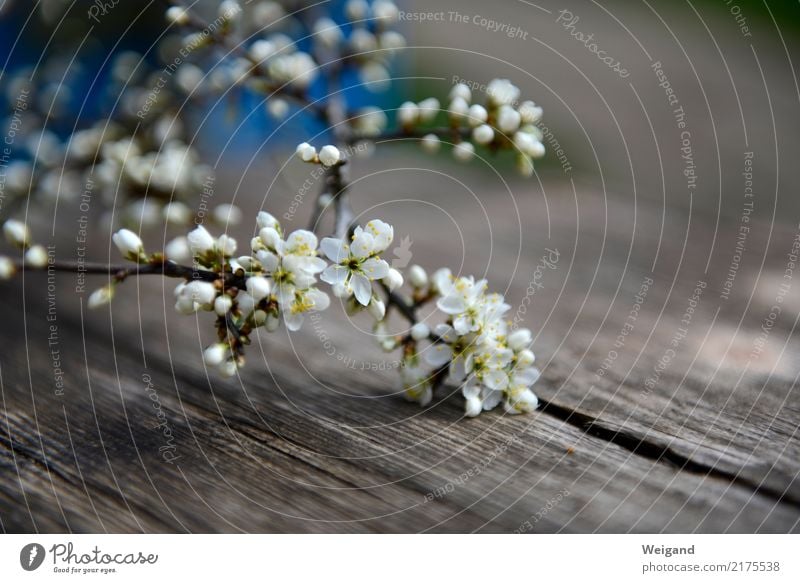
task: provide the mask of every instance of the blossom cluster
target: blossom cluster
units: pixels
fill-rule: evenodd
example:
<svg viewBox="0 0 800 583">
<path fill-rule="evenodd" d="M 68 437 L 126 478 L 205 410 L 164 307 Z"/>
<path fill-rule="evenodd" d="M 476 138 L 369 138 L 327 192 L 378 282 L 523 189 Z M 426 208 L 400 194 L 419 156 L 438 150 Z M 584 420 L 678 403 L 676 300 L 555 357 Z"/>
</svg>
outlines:
<svg viewBox="0 0 800 583">
<path fill-rule="evenodd" d="M 226 375 L 234 375 L 244 363 L 244 347 L 250 343 L 250 335 L 260 327 L 273 332 L 283 323 L 292 332 L 300 329 L 308 313 L 329 308 L 330 298 L 319 286 L 321 281 L 353 311 L 365 310 L 375 321 L 375 336 L 384 350 L 403 349 L 401 375 L 406 397 L 425 406 L 431 402 L 435 387 L 445 380 L 461 387 L 467 416 L 475 416 L 502 403 L 507 414 L 525 413 L 537 408 L 537 399 L 530 387 L 540 378 L 531 349 L 532 335 L 526 328 L 511 332 L 504 316 L 510 307 L 499 293 L 489 293 L 487 282 L 468 276 L 455 276 L 445 267 L 430 276 L 418 265 L 411 266 L 406 277 L 381 257 L 393 243 L 394 228 L 377 218 L 355 228 L 348 239 L 325 237 L 320 242 L 314 233 L 300 229 L 286 235 L 276 217 L 261 211 L 257 218 L 258 234 L 250 240 L 250 254 L 237 256 L 237 242 L 228 235 L 214 237 L 201 225 L 186 236 L 195 269 L 212 277 L 187 279 L 175 288 L 175 310 L 185 316 L 205 311 L 216 314 L 218 341 L 206 348 L 203 361 Z M 432 327 L 425 322 L 414 322 L 406 334 L 389 335 L 386 296 L 398 293 L 407 282 L 414 299 L 400 298 L 409 306 L 434 300 L 441 322 Z M 152 262 L 154 257 L 146 253 L 140 237 L 125 228 L 114 235 L 113 240 L 123 257 L 139 264 Z M 112 300 L 114 284 L 96 291 L 89 300 L 91 308 Z"/>
<path fill-rule="evenodd" d="M 543 134 L 536 124 L 542 117 L 542 108 L 529 100 L 518 102 L 522 91 L 507 79 L 494 79 L 487 86 L 485 104 L 473 103 L 473 92 L 466 84 L 460 83 L 453 87 L 449 95 L 450 100 L 446 110 L 448 125 L 455 139 L 453 154 L 457 160 L 468 162 L 475 156 L 476 145 L 493 150 L 509 150 L 516 153 L 517 167 L 523 176 L 533 175 L 533 160 L 544 156 Z M 437 119 L 441 103 L 435 98 L 428 98 L 418 103 L 404 102 L 397 111 L 398 122 L 404 130 L 409 131 L 424 127 Z M 440 150 L 441 138 L 438 133 L 432 132 L 424 135 L 421 140 L 421 146 L 431 153 Z"/>
</svg>

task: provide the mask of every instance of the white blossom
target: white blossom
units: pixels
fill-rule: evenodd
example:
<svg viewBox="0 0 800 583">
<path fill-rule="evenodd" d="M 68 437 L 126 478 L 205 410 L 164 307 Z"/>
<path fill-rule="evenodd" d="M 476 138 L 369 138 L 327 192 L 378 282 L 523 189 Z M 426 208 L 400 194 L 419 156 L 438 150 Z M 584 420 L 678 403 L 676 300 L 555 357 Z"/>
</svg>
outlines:
<svg viewBox="0 0 800 583">
<path fill-rule="evenodd" d="M 409 269 L 409 280 L 412 286 L 416 288 L 423 288 L 427 286 L 428 282 L 428 277 L 427 273 L 424 268 L 418 265 L 412 265 Z"/>
<path fill-rule="evenodd" d="M 430 153 L 436 153 L 440 149 L 441 143 L 440 138 L 435 134 L 431 133 L 424 136 L 421 140 L 421 145 L 423 149 Z"/>
<path fill-rule="evenodd" d="M 9 243 L 18 247 L 27 247 L 30 243 L 30 232 L 26 224 L 14 219 L 10 219 L 5 222 L 3 226 L 4 235 Z"/>
<path fill-rule="evenodd" d="M 146 259 L 144 249 L 143 243 L 139 236 L 127 229 L 121 229 L 112 236 L 112 240 L 117 247 L 122 256 L 132 261 L 138 261 Z"/>
<path fill-rule="evenodd" d="M 315 161 L 317 157 L 317 153 L 315 148 L 309 144 L 304 142 L 297 146 L 296 153 L 300 159 L 306 162 L 311 162 Z"/>
<path fill-rule="evenodd" d="M 418 323 L 411 327 L 410 334 L 414 340 L 419 341 L 426 339 L 430 336 L 430 328 L 427 324 L 423 323 Z"/>
<path fill-rule="evenodd" d="M 475 151 L 474 145 L 469 142 L 462 142 L 457 144 L 456 144 L 453 150 L 453 154 L 456 159 L 462 162 L 468 162 L 474 157 Z"/>
<path fill-rule="evenodd" d="M 336 147 L 332 145 L 326 145 L 320 150 L 319 157 L 321 163 L 325 166 L 333 166 L 340 162 L 342 157 L 340 150 Z"/>
<path fill-rule="evenodd" d="M 380 258 L 380 254 L 387 249 L 393 239 L 393 227 L 377 219 L 367 223 L 364 229 L 356 227 L 350 246 L 343 239 L 327 238 L 322 240 L 321 249 L 334 264 L 326 268 L 322 274 L 321 279 L 332 285 L 343 284 L 348 291 L 352 289 L 358 302 L 366 307 L 372 298 L 371 281 L 382 279 L 388 275 L 390 267 L 388 263 Z"/>
<path fill-rule="evenodd" d="M 94 309 L 110 303 L 114 296 L 115 288 L 113 285 L 107 285 L 92 292 L 89 297 L 87 304 L 90 309 Z"/>
<path fill-rule="evenodd" d="M 466 84 L 461 83 L 454 85 L 449 94 L 450 99 L 453 100 L 459 98 L 467 102 L 471 101 L 472 97 L 472 93 L 469 87 Z"/>
<path fill-rule="evenodd" d="M 5 280 L 9 279 L 15 274 L 16 270 L 15 266 L 13 262 L 10 258 L 4 256 L 0 256 L 0 279 Z"/>
<path fill-rule="evenodd" d="M 390 268 L 387 276 L 382 279 L 382 281 L 387 287 L 391 292 L 402 286 L 404 280 L 402 274 L 396 269 Z"/>
<path fill-rule="evenodd" d="M 48 255 L 46 249 L 41 245 L 33 245 L 26 251 L 24 256 L 26 264 L 27 264 L 35 268 L 44 268 L 48 263 Z"/>
<path fill-rule="evenodd" d="M 490 125 L 484 124 L 475 128 L 472 133 L 472 137 L 474 141 L 478 144 L 483 145 L 487 145 L 493 141 L 495 136 L 494 131 Z"/>
</svg>

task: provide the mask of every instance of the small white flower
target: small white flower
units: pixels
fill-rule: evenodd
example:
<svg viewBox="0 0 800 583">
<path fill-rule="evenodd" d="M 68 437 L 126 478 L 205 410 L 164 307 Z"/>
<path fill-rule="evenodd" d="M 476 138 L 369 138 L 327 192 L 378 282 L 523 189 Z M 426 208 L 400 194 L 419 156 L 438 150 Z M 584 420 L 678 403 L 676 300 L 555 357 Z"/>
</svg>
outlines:
<svg viewBox="0 0 800 583">
<path fill-rule="evenodd" d="M 417 289 L 426 287 L 428 283 L 428 277 L 427 273 L 424 268 L 418 265 L 412 265 L 409 269 L 409 280 L 412 286 Z"/>
<path fill-rule="evenodd" d="M 397 6 L 390 0 L 375 0 L 372 5 L 372 11 L 374 18 L 380 22 L 383 25 L 391 24 L 397 20 L 399 13 Z"/>
<path fill-rule="evenodd" d="M 168 8 L 166 12 L 166 17 L 168 21 L 177 25 L 184 25 L 188 24 L 190 20 L 188 12 L 185 8 L 177 6 L 173 6 Z"/>
<path fill-rule="evenodd" d="M 201 225 L 199 225 L 186 236 L 192 253 L 196 256 L 208 253 L 214 249 L 216 241 L 212 235 Z"/>
<path fill-rule="evenodd" d="M 369 12 L 369 3 L 365 0 L 348 0 L 345 6 L 345 11 L 348 18 L 352 21 L 360 21 L 366 19 Z"/>
<path fill-rule="evenodd" d="M 341 158 L 341 154 L 340 150 L 336 147 L 332 145 L 326 145 L 320 150 L 319 157 L 320 162 L 325 166 L 333 166 L 340 162 Z"/>
<path fill-rule="evenodd" d="M 0 256 L 0 279 L 5 280 L 9 279 L 15 274 L 16 270 L 14 263 L 12 262 L 10 258 L 4 256 Z"/>
<path fill-rule="evenodd" d="M 122 256 L 132 261 L 138 261 L 146 259 L 144 249 L 143 243 L 139 236 L 127 229 L 122 229 L 112 236 L 112 240 L 117 247 Z"/>
<path fill-rule="evenodd" d="M 41 245 L 32 245 L 26 252 L 24 256 L 25 263 L 35 268 L 42 268 L 46 266 L 48 262 L 48 255 L 46 249 Z"/>
<path fill-rule="evenodd" d="M 404 280 L 402 275 L 397 269 L 391 268 L 390 269 L 386 277 L 384 277 L 382 281 L 387 287 L 391 291 L 393 291 L 401 286 L 402 286 Z"/>
<path fill-rule="evenodd" d="M 162 212 L 164 219 L 167 223 L 180 225 L 189 223 L 192 214 L 190 208 L 184 203 L 177 201 L 169 203 L 163 207 Z"/>
<path fill-rule="evenodd" d="M 279 227 L 279 222 L 274 216 L 269 213 L 265 211 L 260 211 L 257 216 L 256 220 L 257 226 L 259 230 L 266 228 L 273 228 Z"/>
<path fill-rule="evenodd" d="M 257 62 L 260 63 L 265 61 L 274 55 L 278 52 L 278 48 L 274 43 L 269 40 L 263 39 L 259 39 L 252 43 L 249 48 L 249 53 L 252 59 Z"/>
<path fill-rule="evenodd" d="M 523 123 L 529 124 L 533 124 L 537 122 L 542 118 L 543 112 L 542 108 L 536 105 L 531 101 L 525 101 L 519 106 L 518 110 L 521 116 Z"/>
<path fill-rule="evenodd" d="M 269 98 L 266 105 L 267 111 L 272 118 L 277 121 L 282 121 L 288 115 L 290 108 L 289 104 L 286 100 L 275 97 Z"/>
<path fill-rule="evenodd" d="M 410 101 L 406 101 L 398 108 L 397 115 L 399 123 L 404 126 L 413 126 L 418 122 L 420 113 L 418 105 Z"/>
<path fill-rule="evenodd" d="M 461 142 L 454 147 L 453 152 L 454 157 L 459 161 L 464 162 L 471 161 L 475 154 L 475 149 L 472 143 L 468 142 Z"/>
<path fill-rule="evenodd" d="M 492 142 L 494 139 L 495 134 L 493 129 L 488 124 L 484 124 L 475 128 L 472 133 L 472 137 L 475 142 L 480 145 L 486 145 Z"/>
<path fill-rule="evenodd" d="M 478 104 L 473 104 L 468 111 L 468 119 L 470 126 L 475 127 L 485 123 L 488 118 L 488 113 L 486 109 L 482 106 Z"/>
<path fill-rule="evenodd" d="M 455 97 L 450 103 L 448 108 L 448 112 L 451 118 L 455 120 L 459 120 L 467 116 L 468 116 L 469 108 L 467 101 L 460 97 Z"/>
<path fill-rule="evenodd" d="M 203 355 L 203 359 L 206 365 L 215 367 L 221 365 L 229 354 L 229 346 L 224 343 L 215 343 L 205 349 Z"/>
<path fill-rule="evenodd" d="M 440 138 L 435 134 L 431 133 L 424 136 L 421 140 L 421 145 L 424 150 L 430 153 L 435 153 L 439 151 L 441 144 Z"/>
<path fill-rule="evenodd" d="M 373 297 L 369 304 L 367 309 L 374 319 L 380 321 L 385 317 L 386 307 L 384 301 L 380 299 Z"/>
<path fill-rule="evenodd" d="M 214 302 L 214 309 L 215 313 L 219 316 L 224 316 L 232 309 L 233 305 L 233 300 L 229 295 L 223 294 L 216 298 Z"/>
<path fill-rule="evenodd" d="M 518 111 L 508 105 L 504 105 L 499 108 L 497 119 L 497 126 L 505 135 L 511 135 L 519 129 L 521 121 L 521 117 Z"/>
<path fill-rule="evenodd" d="M 521 91 L 507 79 L 493 79 L 487 87 L 487 92 L 490 101 L 496 105 L 509 105 L 517 101 Z"/>
<path fill-rule="evenodd" d="M 530 330 L 525 328 L 520 328 L 509 335 L 507 339 L 507 343 L 509 347 L 516 352 L 526 349 L 532 342 L 532 334 Z"/>
<path fill-rule="evenodd" d="M 27 225 L 18 220 L 10 219 L 5 222 L 3 226 L 4 235 L 9 243 L 18 247 L 27 247 L 30 242 L 30 232 Z"/>
<path fill-rule="evenodd" d="M 317 156 L 316 149 L 308 143 L 304 142 L 297 146 L 296 153 L 300 159 L 306 162 L 312 162 L 316 160 Z"/>
<path fill-rule="evenodd" d="M 230 225 L 237 225 L 241 222 L 243 214 L 240 208 L 232 204 L 224 203 L 216 206 L 212 213 L 212 217 L 215 222 L 221 225 L 229 226 Z"/>
<path fill-rule="evenodd" d="M 428 325 L 424 323 L 418 323 L 411 327 L 410 334 L 414 340 L 419 341 L 426 339 L 430 336 L 430 329 Z"/>
<path fill-rule="evenodd" d="M 404 359 L 401 366 L 400 371 L 402 381 L 405 391 L 404 393 L 407 400 L 419 403 L 422 406 L 426 406 L 431 402 L 433 394 L 432 387 L 432 380 L 430 371 L 422 366 L 416 356 Z"/>
<path fill-rule="evenodd" d="M 177 297 L 175 307 L 176 311 L 185 315 L 191 314 L 201 309 L 211 310 L 213 306 L 217 294 L 217 290 L 214 285 L 209 282 L 199 281 L 195 280 L 187 283 L 180 284 L 176 289 L 176 293 Z"/>
<path fill-rule="evenodd" d="M 183 263 L 191 261 L 192 255 L 187 238 L 182 236 L 178 236 L 166 244 L 164 251 L 166 258 L 177 263 Z"/>
<path fill-rule="evenodd" d="M 110 303 L 113 298 L 115 291 L 115 287 L 111 284 L 100 288 L 92 292 L 88 299 L 88 306 L 91 310 Z"/>
<path fill-rule="evenodd" d="M 343 35 L 341 30 L 335 21 L 327 17 L 322 17 L 316 21 L 313 28 L 314 40 L 324 47 L 331 49 L 336 48 L 342 40 Z"/>
<path fill-rule="evenodd" d="M 237 244 L 236 240 L 226 234 L 221 234 L 217 239 L 215 245 L 215 249 L 225 257 L 230 257 L 234 255 L 237 248 Z"/>
<path fill-rule="evenodd" d="M 434 120 L 440 109 L 440 104 L 439 100 L 433 97 L 431 97 L 419 102 L 418 107 L 419 117 L 422 122 L 428 123 Z"/>
<path fill-rule="evenodd" d="M 379 44 L 381 48 L 391 51 L 395 51 L 403 48 L 407 45 L 405 37 L 400 33 L 393 30 L 388 30 L 380 33 L 378 37 Z"/>
<path fill-rule="evenodd" d="M 390 267 L 388 263 L 380 258 L 380 254 L 390 245 L 393 239 L 393 227 L 379 220 L 371 220 L 364 228 L 356 227 L 351 245 L 346 244 L 342 239 L 326 238 L 321 241 L 321 249 L 334 264 L 326 268 L 320 278 L 332 285 L 342 284 L 352 289 L 358 302 L 366 307 L 372 298 L 371 281 L 382 279 L 388 275 Z"/>
<path fill-rule="evenodd" d="M 520 367 L 527 368 L 533 365 L 535 361 L 535 356 L 533 352 L 529 349 L 525 349 L 520 351 L 517 355 L 517 365 Z"/>
<path fill-rule="evenodd" d="M 267 278 L 259 276 L 252 276 L 247 279 L 246 288 L 249 294 L 258 302 L 268 297 L 271 290 L 271 286 L 270 282 Z"/>
<path fill-rule="evenodd" d="M 475 417 L 480 414 L 483 409 L 483 404 L 478 396 L 473 396 L 465 399 L 465 415 L 469 417 Z"/>
<path fill-rule="evenodd" d="M 454 86 L 451 90 L 449 96 L 451 100 L 458 98 L 462 99 L 466 102 L 471 101 L 472 93 L 469 87 L 466 84 L 460 83 Z"/>
<path fill-rule="evenodd" d="M 504 404 L 505 411 L 510 414 L 528 413 L 534 410 L 538 407 L 538 400 L 536 396 L 530 389 L 523 387 L 519 387 L 509 391 Z"/>
<path fill-rule="evenodd" d="M 299 330 L 302 325 L 305 314 L 311 311 L 321 311 L 327 309 L 330 303 L 329 297 L 321 291 L 313 288 L 296 293 L 294 300 L 288 308 L 283 310 L 284 319 L 288 330 L 293 331 Z"/>
</svg>

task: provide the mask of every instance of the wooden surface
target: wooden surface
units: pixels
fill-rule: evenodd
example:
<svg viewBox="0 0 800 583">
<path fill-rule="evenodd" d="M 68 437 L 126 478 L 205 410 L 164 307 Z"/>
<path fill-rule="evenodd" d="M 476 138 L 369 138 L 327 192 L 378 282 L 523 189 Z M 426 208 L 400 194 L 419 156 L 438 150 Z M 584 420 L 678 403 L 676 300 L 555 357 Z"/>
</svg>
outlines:
<svg viewBox="0 0 800 583">
<path fill-rule="evenodd" d="M 689 216 L 675 210 L 661 236 L 661 207 L 567 187 L 551 176 L 546 191 L 514 183 L 516 205 L 526 227 L 520 236 L 509 194 L 488 189 L 478 197 L 494 226 L 490 251 L 475 201 L 453 204 L 453 194 L 424 182 L 465 233 L 463 249 L 451 227 L 434 228 L 440 218 L 400 199 L 415 183 L 400 179 L 374 195 L 388 204 L 382 215 L 412 235 L 414 260 L 428 267 L 465 264 L 466 271 L 483 270 L 517 309 L 545 248 L 559 251 L 558 265 L 544 273 L 524 320 L 536 332 L 536 352 L 544 376 L 535 388 L 544 406 L 529 416 L 510 417 L 496 411 L 462 421 L 460 399 L 441 394 L 427 410 L 402 401 L 395 371 L 360 370 L 392 359 L 360 341 L 368 316 L 344 317 L 338 304 L 297 334 L 260 335 L 240 379 L 225 380 L 204 371 L 199 352 L 212 331 L 209 317 L 178 317 L 171 309 L 172 280 L 146 279 L 125 284 L 110 313 L 83 311 L 69 274 L 56 279 L 56 320 L 48 323 L 47 276 L 28 274 L 23 282 L 2 284 L 2 382 L 0 514 L 4 531 L 224 532 L 505 532 L 523 529 L 535 532 L 794 532 L 800 530 L 800 410 L 796 402 L 798 289 L 793 289 L 760 357 L 751 360 L 751 350 L 775 293 L 796 230 L 790 227 L 755 228 L 751 243 L 758 269 L 742 266 L 729 301 L 719 299 L 731 247 L 729 243 L 709 262 L 710 241 L 735 241 L 735 227 L 724 221 L 715 240 L 706 228 L 687 228 Z M 708 282 L 688 329 L 651 391 L 644 384 L 670 345 L 698 280 Z M 613 346 L 646 277 L 653 280 L 631 332 L 605 376 L 595 374 Z M 56 395 L 51 350 L 58 348 L 65 384 L 63 395 Z M 58 344 L 49 347 L 50 325 L 55 325 Z M 170 430 L 160 427 L 155 398 Z M 164 446 L 178 458 L 166 462 Z"/>
</svg>

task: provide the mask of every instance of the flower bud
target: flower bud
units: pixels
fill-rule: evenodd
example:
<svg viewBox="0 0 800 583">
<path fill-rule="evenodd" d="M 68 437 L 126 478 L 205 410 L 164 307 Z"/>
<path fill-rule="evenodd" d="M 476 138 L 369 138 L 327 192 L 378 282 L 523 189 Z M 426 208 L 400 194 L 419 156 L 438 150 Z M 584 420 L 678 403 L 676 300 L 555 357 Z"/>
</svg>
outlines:
<svg viewBox="0 0 800 583">
<path fill-rule="evenodd" d="M 421 288 L 425 287 L 428 283 L 428 276 L 424 268 L 418 265 L 412 265 L 409 270 L 409 280 L 412 286 L 416 288 Z"/>
<path fill-rule="evenodd" d="M 215 313 L 219 316 L 225 316 L 231 309 L 233 305 L 233 300 L 228 294 L 224 294 L 217 297 L 214 302 L 214 309 Z"/>
<path fill-rule="evenodd" d="M 432 122 L 440 110 L 440 103 L 438 99 L 432 97 L 425 99 L 418 104 L 419 119 L 423 122 Z"/>
<path fill-rule="evenodd" d="M 267 111 L 272 118 L 277 121 L 282 121 L 289 114 L 290 107 L 287 101 L 283 99 L 273 97 L 268 100 L 266 105 Z"/>
<path fill-rule="evenodd" d="M 542 118 L 543 111 L 541 107 L 537 106 L 531 101 L 525 101 L 519 106 L 518 110 L 521 116 L 523 123 L 530 124 L 536 123 L 538 121 Z"/>
<path fill-rule="evenodd" d="M 480 414 L 482 410 L 482 404 L 481 400 L 477 397 L 470 397 L 465 400 L 465 415 L 469 417 L 474 417 Z"/>
<path fill-rule="evenodd" d="M 326 166 L 333 166 L 338 163 L 341 159 L 341 154 L 340 150 L 336 147 L 332 145 L 325 145 L 321 150 L 319 154 L 319 158 L 321 163 Z"/>
<path fill-rule="evenodd" d="M 484 124 L 475 128 L 472 133 L 472 137 L 474 141 L 478 144 L 482 145 L 486 145 L 490 143 L 494 140 L 494 130 L 488 124 Z"/>
<path fill-rule="evenodd" d="M 144 249 L 142 241 L 138 235 L 127 229 L 122 229 L 112 236 L 113 241 L 122 255 L 124 257 L 132 261 L 138 261 L 144 257 Z"/>
<path fill-rule="evenodd" d="M 440 138 L 435 134 L 431 133 L 424 136 L 421 140 L 421 145 L 424 150 L 430 153 L 435 153 L 439 151 L 441 144 Z"/>
<path fill-rule="evenodd" d="M 371 315 L 377 320 L 381 320 L 385 317 L 386 309 L 385 303 L 381 300 L 377 298 L 373 297 L 368 306 L 368 310 Z"/>
<path fill-rule="evenodd" d="M 165 247 L 164 252 L 167 259 L 180 263 L 191 261 L 191 252 L 188 241 L 186 237 L 179 236 L 170 241 Z"/>
<path fill-rule="evenodd" d="M 110 303 L 114 295 L 115 289 L 113 285 L 107 285 L 96 290 L 88 297 L 88 306 L 91 310 Z"/>
<path fill-rule="evenodd" d="M 413 126 L 419 121 L 419 107 L 415 103 L 408 101 L 402 104 L 398 109 L 397 114 L 397 118 L 400 124 L 404 126 Z"/>
<path fill-rule="evenodd" d="M 496 125 L 504 134 L 511 135 L 519 129 L 521 122 L 521 117 L 518 111 L 507 105 L 503 105 L 499 110 Z"/>
<path fill-rule="evenodd" d="M 265 326 L 268 332 L 275 332 L 278 328 L 280 323 L 280 319 L 274 315 L 270 313 L 267 317 L 265 324 Z"/>
<path fill-rule="evenodd" d="M 232 359 L 228 359 L 219 365 L 218 369 L 221 375 L 225 377 L 232 377 L 237 374 L 238 368 L 236 361 Z"/>
<path fill-rule="evenodd" d="M 341 42 L 343 35 L 341 30 L 335 21 L 327 17 L 322 17 L 315 22 L 313 29 L 313 39 L 326 48 L 333 49 Z"/>
<path fill-rule="evenodd" d="M 313 162 L 317 156 L 316 149 L 308 143 L 304 142 L 297 146 L 296 153 L 300 159 L 306 162 Z"/>
<path fill-rule="evenodd" d="M 168 22 L 178 25 L 184 25 L 188 24 L 190 20 L 189 15 L 186 9 L 182 7 L 177 6 L 173 6 L 168 8 L 166 12 L 166 17 Z"/>
<path fill-rule="evenodd" d="M 187 236 L 188 241 L 191 252 L 195 255 L 201 255 L 207 253 L 213 249 L 215 244 L 215 238 L 201 225 L 190 232 Z"/>
<path fill-rule="evenodd" d="M 41 245 L 34 245 L 27 250 L 24 256 L 25 263 L 34 268 L 42 268 L 46 266 L 48 262 L 48 255 L 46 249 Z"/>
<path fill-rule="evenodd" d="M 471 101 L 472 94 L 470 88 L 466 84 L 460 83 L 454 86 L 451 90 L 449 96 L 451 100 L 458 98 L 460 98 L 467 102 Z"/>
<path fill-rule="evenodd" d="M 163 218 L 167 223 L 174 224 L 187 224 L 191 218 L 191 211 L 187 205 L 178 201 L 177 201 L 166 204 L 162 211 Z"/>
<path fill-rule="evenodd" d="M 486 122 L 488 118 L 488 113 L 486 109 L 482 106 L 478 104 L 474 104 L 469 108 L 468 113 L 468 121 L 472 127 L 478 126 Z"/>
<path fill-rule="evenodd" d="M 454 119 L 460 119 L 468 115 L 469 110 L 469 106 L 466 100 L 460 97 L 456 97 L 456 98 L 452 100 L 449 106 L 448 111 L 449 115 Z"/>
<path fill-rule="evenodd" d="M 475 154 L 475 149 L 472 143 L 468 142 L 461 142 L 454 147 L 453 152 L 455 159 L 462 162 L 466 162 L 471 161 Z"/>
<path fill-rule="evenodd" d="M 530 330 L 526 328 L 520 328 L 509 335 L 507 339 L 507 344 L 513 351 L 517 352 L 526 348 L 532 343 L 532 334 Z"/>
<path fill-rule="evenodd" d="M 279 222 L 274 216 L 269 213 L 264 211 L 260 211 L 257 216 L 256 221 L 259 230 L 266 228 L 272 228 L 278 230 L 279 228 Z"/>
<path fill-rule="evenodd" d="M 215 343 L 205 349 L 203 355 L 203 359 L 206 365 L 211 366 L 218 366 L 223 363 L 228 353 L 229 347 L 223 343 Z"/>
<path fill-rule="evenodd" d="M 415 341 L 420 341 L 428 338 L 430 334 L 430 329 L 428 325 L 424 323 L 418 323 L 411 327 L 410 335 Z"/>
<path fill-rule="evenodd" d="M 259 276 L 253 276 L 247 279 L 246 285 L 247 291 L 257 303 L 269 296 L 271 290 L 271 286 L 270 282 L 267 278 Z"/>
<path fill-rule="evenodd" d="M 241 209 L 232 204 L 224 203 L 216 206 L 212 213 L 212 217 L 215 222 L 221 225 L 236 225 L 240 223 L 243 215 Z"/>
<path fill-rule="evenodd" d="M 364 20 L 367 16 L 369 12 L 369 6 L 367 0 L 348 0 L 345 6 L 345 11 L 349 20 L 356 21 Z"/>
<path fill-rule="evenodd" d="M 534 364 L 535 360 L 535 356 L 533 352 L 529 349 L 521 350 L 517 356 L 517 364 L 522 367 L 525 368 L 529 367 Z"/>
<path fill-rule="evenodd" d="M 4 256 L 0 256 L 0 280 L 5 280 L 9 279 L 13 276 L 16 271 L 15 265 L 10 258 Z"/>
<path fill-rule="evenodd" d="M 403 277 L 401 273 L 396 269 L 390 268 L 389 272 L 386 277 L 383 278 L 382 281 L 389 289 L 391 292 L 403 285 Z"/>
<path fill-rule="evenodd" d="M 9 243 L 15 246 L 23 248 L 28 246 L 30 242 L 30 232 L 27 225 L 18 220 L 10 219 L 5 222 L 3 226 L 4 235 Z"/>
<path fill-rule="evenodd" d="M 374 18 L 382 24 L 387 25 L 396 21 L 399 15 L 398 7 L 390 0 L 375 0 L 372 5 L 372 10 Z"/>
</svg>

